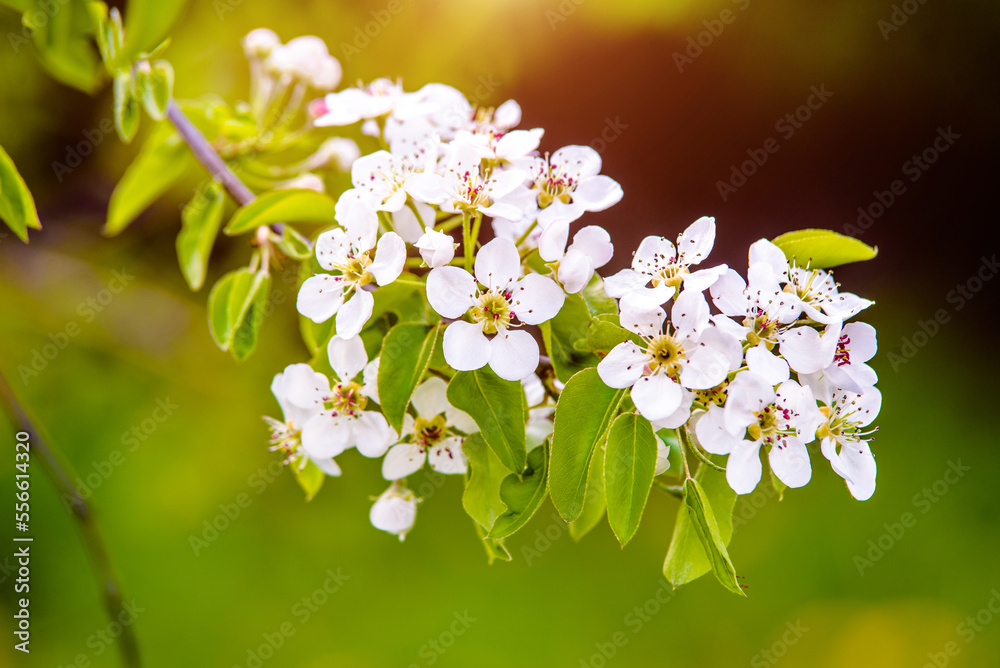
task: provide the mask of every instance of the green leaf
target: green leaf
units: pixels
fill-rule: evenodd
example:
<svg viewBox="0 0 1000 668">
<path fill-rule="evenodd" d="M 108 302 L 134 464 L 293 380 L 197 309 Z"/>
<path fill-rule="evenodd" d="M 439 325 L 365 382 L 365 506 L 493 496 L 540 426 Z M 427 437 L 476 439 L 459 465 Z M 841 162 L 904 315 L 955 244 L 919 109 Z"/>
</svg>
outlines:
<svg viewBox="0 0 1000 668">
<path fill-rule="evenodd" d="M 553 503 L 563 518 L 569 522 L 576 520 L 583 511 L 586 494 L 589 463 L 595 450 L 603 443 L 626 390 L 610 388 L 601 380 L 596 369 L 587 369 L 578 373 L 569 380 L 561 394 L 555 413 L 549 480 L 549 490 Z"/>
<path fill-rule="evenodd" d="M 585 340 L 577 344 L 601 357 L 605 356 L 617 345 L 631 339 L 630 332 L 617 324 L 601 318 L 595 317 L 589 323 Z"/>
<path fill-rule="evenodd" d="M 544 343 L 559 381 L 565 383 L 577 372 L 583 369 L 594 366 L 601 360 L 593 354 L 577 350 L 573 344 L 587 336 L 591 315 L 586 303 L 581 296 L 575 294 L 567 296 L 558 314 L 550 320 L 541 324 Z"/>
<path fill-rule="evenodd" d="M 40 223 L 33 198 L 26 184 L 9 156 L 4 149 L 0 146 L 0 217 L 23 242 L 28 243 L 27 229 L 41 229 Z"/>
<path fill-rule="evenodd" d="M 94 42 L 101 26 L 90 6 L 94 3 L 78 1 L 32 0 L 22 16 L 22 24 L 33 33 L 32 37 L 41 63 L 52 76 L 63 83 L 88 93 L 96 92 L 101 80 L 101 61 Z"/>
<path fill-rule="evenodd" d="M 222 185 L 216 181 L 209 181 L 199 188 L 195 195 L 182 211 L 182 228 L 176 240 L 176 249 L 181 270 L 191 290 L 198 290 L 202 287 L 210 254 L 221 224 L 225 201 L 225 194 Z"/>
<path fill-rule="evenodd" d="M 300 469 L 301 461 L 294 461 L 288 465 L 293 472 L 297 482 L 306 494 L 306 500 L 311 501 L 322 486 L 325 480 L 326 476 L 325 472 L 316 465 L 312 460 L 306 459 L 305 465 Z"/>
<path fill-rule="evenodd" d="M 499 491 L 501 499 L 507 508 L 506 512 L 497 518 L 489 534 L 490 538 L 506 538 L 524 527 L 545 500 L 548 454 L 548 445 L 547 443 L 528 452 L 528 470 L 522 477 L 512 472 L 503 479 Z"/>
<path fill-rule="evenodd" d="M 697 480 L 690 478 L 685 481 L 685 505 L 689 512 L 692 525 L 699 538 L 706 553 L 713 572 L 720 583 L 732 592 L 745 596 L 745 592 L 739 584 L 721 532 L 715 518 L 711 504 Z"/>
<path fill-rule="evenodd" d="M 606 513 L 606 499 L 604 475 L 604 452 L 598 450 L 591 459 L 589 468 L 584 506 L 580 516 L 574 521 L 568 524 L 569 533 L 573 540 L 578 542 L 597 525 Z"/>
<path fill-rule="evenodd" d="M 384 340 L 381 350 L 377 382 L 380 402 L 385 418 L 397 432 L 401 431 L 403 419 L 414 391 L 426 371 L 436 343 L 437 335 L 437 328 L 417 323 L 401 323 L 392 328 Z"/>
<path fill-rule="evenodd" d="M 125 14 L 125 44 L 118 61 L 129 62 L 139 55 L 152 49 L 162 41 L 186 4 L 186 0 L 129 0 Z"/>
<path fill-rule="evenodd" d="M 309 189 L 274 190 L 262 195 L 252 202 L 237 210 L 225 229 L 226 235 L 236 235 L 251 231 L 262 225 L 296 222 L 311 222 L 332 224 L 336 223 L 335 214 L 335 201 L 326 195 Z"/>
<path fill-rule="evenodd" d="M 241 362 L 248 358 L 255 348 L 267 311 L 267 303 L 270 292 L 271 278 L 269 274 L 257 273 L 254 277 L 245 300 L 241 304 L 235 291 L 230 297 L 229 312 L 230 322 L 233 327 L 233 337 L 231 347 L 231 353 L 236 360 Z M 235 320 L 235 313 L 242 313 L 239 318 Z"/>
<path fill-rule="evenodd" d="M 140 88 L 140 96 L 149 115 L 155 120 L 161 120 L 165 118 L 168 105 L 171 99 L 174 76 L 173 68 L 168 61 L 156 61 L 149 71 L 146 86 Z"/>
<path fill-rule="evenodd" d="M 491 530 L 499 517 L 508 510 L 501 498 L 500 493 L 501 485 L 510 472 L 489 447 L 480 432 L 476 432 L 465 439 L 462 448 L 468 462 L 469 474 L 463 494 L 463 506 L 470 517 L 484 530 L 483 537 Z"/>
<path fill-rule="evenodd" d="M 130 74 L 122 74 L 115 77 L 114 82 L 114 105 L 116 129 L 121 140 L 125 143 L 130 143 L 137 132 L 140 115 L 140 107 L 133 79 Z"/>
<path fill-rule="evenodd" d="M 709 559 L 686 505 L 682 504 L 679 510 L 670 545 L 663 568 L 664 576 L 676 587 L 691 582 L 712 570 L 712 563 Z M 732 514 L 736 499 L 736 495 L 729 485 L 723 472 L 716 471 L 706 466 L 701 466 L 693 477 L 700 484 L 704 497 L 711 509 L 723 544 L 728 545 L 733 533 Z"/>
<path fill-rule="evenodd" d="M 214 287 L 209 298 L 209 307 L 210 329 L 214 340 L 221 350 L 230 350 L 239 361 L 246 358 L 256 344 L 256 339 L 263 321 L 263 311 L 270 288 L 270 275 L 252 272 L 248 269 L 241 269 L 225 274 Z"/>
<path fill-rule="evenodd" d="M 185 144 L 168 124 L 159 124 L 154 130 L 133 162 L 127 169 L 111 196 L 108 212 L 108 219 L 103 233 L 110 236 L 118 234 L 124 229 L 155 200 L 163 194 L 192 167 L 193 157 Z"/>
<path fill-rule="evenodd" d="M 799 266 L 815 269 L 830 268 L 845 264 L 873 259 L 879 251 L 855 238 L 824 229 L 806 229 L 783 234 L 772 241 L 782 250 L 789 261 L 795 261 Z"/>
<path fill-rule="evenodd" d="M 388 285 L 380 287 L 374 292 L 373 316 L 377 316 L 383 313 L 390 312 L 395 314 L 400 322 L 411 322 L 426 321 L 426 300 L 423 295 L 423 288 L 408 283 L 394 282 Z M 400 278 L 417 278 L 412 275 L 404 272 Z"/>
<path fill-rule="evenodd" d="M 517 473 L 523 472 L 527 460 L 525 426 L 526 421 L 523 409 L 524 393 L 520 383 L 499 378 L 488 366 L 474 371 L 460 371 L 455 374 L 448 386 L 447 397 L 452 405 L 470 415 L 476 423 L 490 448 L 507 468 Z"/>
<path fill-rule="evenodd" d="M 653 483 L 657 454 L 657 443 L 652 426 L 648 420 L 634 413 L 628 413 L 618 417 L 611 426 L 607 441 L 604 468 L 604 476 L 609 524 L 622 546 L 629 542 L 637 530 Z"/>
<path fill-rule="evenodd" d="M 281 236 L 277 238 L 275 244 L 287 257 L 297 260 L 306 260 L 312 256 L 313 250 L 310 240 L 295 230 L 293 227 L 286 225 Z"/>
<path fill-rule="evenodd" d="M 616 300 L 607 296 L 604 285 L 604 280 L 596 273 L 589 283 L 580 293 L 588 308 L 591 314 L 595 316 L 603 314 L 610 314 L 617 315 L 618 311 Z"/>
<path fill-rule="evenodd" d="M 493 539 L 488 537 L 485 529 L 477 523 L 473 522 L 476 532 L 479 537 L 486 552 L 488 560 L 488 564 L 491 565 L 498 560 L 508 562 L 512 560 L 511 555 L 505 544 L 503 539 Z"/>
</svg>

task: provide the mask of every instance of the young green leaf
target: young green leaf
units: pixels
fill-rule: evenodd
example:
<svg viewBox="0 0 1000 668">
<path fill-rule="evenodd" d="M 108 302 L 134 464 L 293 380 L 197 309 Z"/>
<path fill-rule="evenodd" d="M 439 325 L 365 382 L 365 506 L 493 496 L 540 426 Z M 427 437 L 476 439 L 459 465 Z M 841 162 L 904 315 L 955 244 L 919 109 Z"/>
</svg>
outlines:
<svg viewBox="0 0 1000 668">
<path fill-rule="evenodd" d="M 218 347 L 223 350 L 228 350 L 232 337 L 232 333 L 228 318 L 229 301 L 238 277 L 244 273 L 250 273 L 245 269 L 226 274 L 217 281 L 210 292 L 208 303 L 209 328 L 213 339 Z"/>
<path fill-rule="evenodd" d="M 193 157 L 185 144 L 168 124 L 159 124 L 151 133 L 137 157 L 127 169 L 113 192 L 109 203 L 108 218 L 104 233 L 110 236 L 120 233 L 155 200 L 164 194 L 193 165 Z"/>
<path fill-rule="evenodd" d="M 689 511 L 694 529 L 698 536 L 706 553 L 713 572 L 720 583 L 732 592 L 745 596 L 745 592 L 739 584 L 721 532 L 715 518 L 712 506 L 697 480 L 690 478 L 685 481 L 685 505 Z"/>
<path fill-rule="evenodd" d="M 565 383 L 577 372 L 585 368 L 596 366 L 600 360 L 597 356 L 587 352 L 582 352 L 575 348 L 576 341 L 586 338 L 591 317 L 591 314 L 584 299 L 578 294 L 567 296 L 559 312 L 554 318 L 541 324 L 543 339 L 558 380 Z"/>
<path fill-rule="evenodd" d="M 125 143 L 130 143 L 137 132 L 140 115 L 140 108 L 135 86 L 131 74 L 120 74 L 114 78 L 114 105 L 116 129 L 121 140 Z"/>
<path fill-rule="evenodd" d="M 627 413 L 618 417 L 611 426 L 607 441 L 604 466 L 604 476 L 609 524 L 623 547 L 633 536 L 638 528 L 653 483 L 657 454 L 657 443 L 652 426 L 648 420 L 634 413 Z"/>
<path fill-rule="evenodd" d="M 166 110 L 171 98 L 174 75 L 173 69 L 169 62 L 160 60 L 153 64 L 148 74 L 146 85 L 140 89 L 140 96 L 149 115 L 155 120 L 162 120 L 166 115 Z"/>
<path fill-rule="evenodd" d="M 499 378 L 488 366 L 477 370 L 457 372 L 449 384 L 446 396 L 452 405 L 470 415 L 476 423 L 490 448 L 507 468 L 516 473 L 524 471 L 527 456 L 525 427 L 526 419 L 523 409 L 524 393 L 520 383 Z"/>
<path fill-rule="evenodd" d="M 579 293 L 585 302 L 592 316 L 596 316 L 604 314 L 618 314 L 618 308 L 615 299 L 607 296 L 604 285 L 604 281 L 599 275 L 595 274 L 585 288 Z"/>
<path fill-rule="evenodd" d="M 26 184 L 9 156 L 4 149 L 0 146 L 0 217 L 23 242 L 28 243 L 27 229 L 41 229 L 40 223 L 33 198 Z"/>
<path fill-rule="evenodd" d="M 511 555 L 505 544 L 503 539 L 494 539 L 487 537 L 487 531 L 475 521 L 473 525 L 479 538 L 480 538 L 487 555 L 489 566 L 498 560 L 508 562 L 512 559 Z"/>
<path fill-rule="evenodd" d="M 304 466 L 300 470 L 300 461 L 293 462 L 289 465 L 298 483 L 305 493 L 307 502 L 313 499 L 324 483 L 326 476 L 325 472 L 321 469 L 311 460 L 307 459 Z"/>
<path fill-rule="evenodd" d="M 480 432 L 476 432 L 465 439 L 462 448 L 468 462 L 469 471 L 463 496 L 463 506 L 470 517 L 484 530 L 483 537 L 492 529 L 498 518 L 506 512 L 507 508 L 500 496 L 501 485 L 510 472 L 489 447 Z"/>
<path fill-rule="evenodd" d="M 713 569 L 686 505 L 682 504 L 679 509 L 670 545 L 663 568 L 664 576 L 676 587 L 691 582 Z M 724 473 L 716 471 L 706 466 L 701 466 L 695 476 L 710 507 L 724 545 L 728 545 L 733 533 L 732 514 L 737 494 L 729 486 Z"/>
<path fill-rule="evenodd" d="M 600 378 L 595 368 L 580 371 L 570 379 L 561 394 L 555 413 L 549 479 L 549 490 L 553 503 L 563 518 L 569 522 L 576 520 L 582 513 L 586 495 L 588 466 L 595 450 L 605 441 L 607 433 L 624 395 L 626 390 L 609 388 Z"/>
<path fill-rule="evenodd" d="M 313 250 L 312 245 L 308 238 L 299 233 L 293 227 L 285 225 L 281 236 L 277 238 L 275 244 L 287 257 L 297 260 L 305 260 L 311 257 Z"/>
<path fill-rule="evenodd" d="M 191 200 L 182 211 L 182 228 L 176 240 L 176 249 L 181 270 L 191 290 L 198 290 L 202 287 L 210 254 L 221 224 L 225 201 L 224 189 L 218 181 L 209 181 L 202 185 Z"/>
<path fill-rule="evenodd" d="M 233 338 L 231 346 L 231 353 L 236 360 L 241 362 L 248 358 L 255 348 L 266 314 L 268 298 L 270 294 L 271 278 L 269 274 L 257 273 L 254 277 L 245 300 L 240 304 L 235 291 L 230 297 L 230 322 L 233 327 Z M 238 319 L 233 318 L 236 313 L 242 314 Z"/>
<path fill-rule="evenodd" d="M 489 534 L 489 538 L 506 538 L 524 527 L 545 500 L 548 454 L 548 444 L 546 443 L 528 452 L 528 471 L 521 477 L 514 473 L 510 473 L 503 480 L 500 487 L 500 497 L 507 508 L 506 512 L 497 518 Z"/>
<path fill-rule="evenodd" d="M 387 421 L 397 432 L 401 431 L 403 419 L 414 391 L 426 371 L 436 343 L 438 329 L 417 323 L 401 323 L 389 330 L 381 348 L 379 368 L 377 381 L 380 403 Z"/>
<path fill-rule="evenodd" d="M 88 2 L 32 2 L 22 17 L 22 23 L 31 30 L 32 40 L 37 50 L 39 61 L 52 76 L 63 83 L 88 93 L 94 93 L 100 85 L 102 76 L 100 55 L 95 48 L 94 39 L 99 28 Z M 19 35 L 12 32 L 7 35 L 12 40 L 25 41 Z"/>
<path fill-rule="evenodd" d="M 273 190 L 264 194 L 249 204 L 238 209 L 224 230 L 227 235 L 237 235 L 254 230 L 259 226 L 277 223 L 308 222 L 335 224 L 335 202 L 327 195 L 308 189 Z"/>
<path fill-rule="evenodd" d="M 604 475 L 604 464 L 605 456 L 603 450 L 598 449 L 592 458 L 589 468 L 583 511 L 576 520 L 568 524 L 569 533 L 573 540 L 578 542 L 597 525 L 606 513 L 606 497 Z"/>
<path fill-rule="evenodd" d="M 855 238 L 824 229 L 806 229 L 783 234 L 772 241 L 782 250 L 789 261 L 795 261 L 799 266 L 814 269 L 830 268 L 845 264 L 873 259 L 879 251 Z"/>
<path fill-rule="evenodd" d="M 186 0 L 129 0 L 125 13 L 125 44 L 118 61 L 129 62 L 136 57 L 158 45 L 164 38 L 186 4 Z"/>
</svg>

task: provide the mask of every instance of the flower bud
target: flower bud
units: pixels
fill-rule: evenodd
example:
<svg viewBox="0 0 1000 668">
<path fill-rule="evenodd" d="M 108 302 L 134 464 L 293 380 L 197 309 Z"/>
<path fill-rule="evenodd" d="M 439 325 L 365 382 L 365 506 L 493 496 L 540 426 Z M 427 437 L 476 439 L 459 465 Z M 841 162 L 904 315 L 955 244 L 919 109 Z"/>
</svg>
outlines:
<svg viewBox="0 0 1000 668">
<path fill-rule="evenodd" d="M 370 512 L 370 520 L 375 528 L 398 535 L 400 540 L 404 540 L 406 533 L 414 526 L 417 508 L 417 499 L 411 490 L 404 487 L 396 480 L 375 502 Z"/>
<path fill-rule="evenodd" d="M 440 231 L 434 230 L 429 230 L 422 235 L 414 245 L 418 249 L 423 260 L 431 268 L 447 265 L 454 258 L 455 244 L 451 236 Z"/>
<path fill-rule="evenodd" d="M 250 59 L 260 59 L 267 58 L 276 47 L 280 46 L 281 42 L 277 34 L 272 30 L 265 28 L 260 28 L 252 31 L 245 36 L 242 41 L 242 45 L 247 58 Z"/>
</svg>

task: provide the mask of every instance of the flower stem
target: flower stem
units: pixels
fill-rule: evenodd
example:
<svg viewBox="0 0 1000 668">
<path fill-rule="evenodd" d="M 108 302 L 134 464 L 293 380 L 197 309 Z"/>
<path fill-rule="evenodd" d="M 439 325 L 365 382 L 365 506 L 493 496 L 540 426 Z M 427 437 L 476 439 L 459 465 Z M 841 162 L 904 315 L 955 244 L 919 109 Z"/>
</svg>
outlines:
<svg viewBox="0 0 1000 668">
<path fill-rule="evenodd" d="M 470 218 L 468 211 L 462 211 L 463 248 L 465 265 L 466 270 L 471 273 L 473 269 L 473 253 L 471 237 Z"/>
<path fill-rule="evenodd" d="M 524 243 L 537 226 L 538 222 L 537 220 L 530 224 L 530 225 L 522 235 L 517 239 L 515 243 L 515 247 L 520 247 L 521 244 Z"/>
<path fill-rule="evenodd" d="M 663 491 L 675 497 L 683 499 L 684 497 L 684 491 L 682 487 L 668 485 L 658 480 L 654 479 L 654 485 Z"/>
<path fill-rule="evenodd" d="M 685 478 L 685 480 L 691 478 L 689 466 L 687 459 L 686 450 L 687 450 L 685 437 L 687 432 L 683 426 L 676 430 L 678 437 L 679 447 Z"/>
<path fill-rule="evenodd" d="M 109 618 L 114 621 L 125 618 L 124 598 L 93 510 L 79 492 L 71 480 L 76 476 L 67 460 L 44 436 L 37 420 L 33 421 L 0 372 L 0 403 L 6 409 L 17 429 L 29 434 L 31 447 L 41 454 L 42 466 L 52 480 L 63 499 L 67 500 L 83 535 L 85 547 L 90 557 L 103 593 L 105 607 Z M 138 668 L 141 664 L 137 641 L 131 625 L 122 624 L 119 645 L 123 665 L 129 668 Z"/>
</svg>

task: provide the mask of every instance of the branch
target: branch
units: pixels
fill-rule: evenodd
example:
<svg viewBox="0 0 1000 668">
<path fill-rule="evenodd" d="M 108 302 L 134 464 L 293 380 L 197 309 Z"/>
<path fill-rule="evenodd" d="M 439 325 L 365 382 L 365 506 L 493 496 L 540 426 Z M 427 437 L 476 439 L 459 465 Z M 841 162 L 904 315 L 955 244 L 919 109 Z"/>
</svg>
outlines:
<svg viewBox="0 0 1000 668">
<path fill-rule="evenodd" d="M 103 592 L 106 611 L 111 620 L 123 619 L 125 612 L 122 590 L 118 583 L 111 560 L 92 509 L 81 495 L 72 481 L 73 472 L 69 464 L 54 446 L 49 445 L 25 409 L 20 403 L 1 372 L 0 375 L 0 401 L 19 430 L 29 434 L 31 446 L 41 454 L 43 466 L 64 499 L 68 499 L 83 536 L 86 549 L 92 561 L 99 584 Z M 130 668 L 138 668 L 141 664 L 137 641 L 130 625 L 122 624 L 119 647 L 124 665 Z"/>
</svg>

